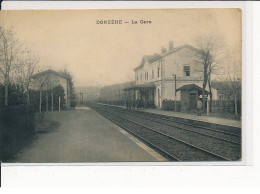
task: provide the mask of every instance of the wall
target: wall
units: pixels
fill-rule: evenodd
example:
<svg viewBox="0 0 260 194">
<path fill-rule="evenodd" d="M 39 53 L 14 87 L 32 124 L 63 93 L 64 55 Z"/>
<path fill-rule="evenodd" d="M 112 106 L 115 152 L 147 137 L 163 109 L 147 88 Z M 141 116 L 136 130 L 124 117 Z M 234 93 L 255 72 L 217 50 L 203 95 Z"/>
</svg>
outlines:
<svg viewBox="0 0 260 194">
<path fill-rule="evenodd" d="M 138 75 L 138 81 L 137 83 L 137 79 L 135 83 L 137 84 L 135 85 L 138 85 L 148 83 L 156 81 L 161 80 L 161 72 L 162 74 L 161 69 L 160 63 L 159 61 L 153 62 L 155 63 L 150 64 L 146 61 L 143 68 L 135 72 L 135 80 Z M 145 72 L 148 72 L 148 80 L 145 80 Z M 158 65 L 160 67 L 159 78 L 158 75 Z M 154 72 L 154 77 L 152 77 L 152 69 Z M 143 75 L 143 78 L 141 82 L 141 79 L 141 75 Z"/>
<path fill-rule="evenodd" d="M 181 92 L 181 110 L 186 111 L 189 109 L 189 91 L 184 91 L 186 90 L 182 91 Z"/>
<path fill-rule="evenodd" d="M 188 80 L 202 80 L 202 74 L 196 70 L 197 68 L 194 63 L 194 51 L 188 48 L 184 48 L 180 50 L 167 56 L 165 56 L 163 62 L 165 70 L 165 79 L 169 79 L 173 78 L 172 75 L 172 74 L 176 74 L 179 79 Z M 188 77 L 187 78 L 184 74 L 183 67 L 186 66 L 190 66 L 190 76 Z"/>
<path fill-rule="evenodd" d="M 163 101 L 164 99 L 171 100 L 175 100 L 175 81 L 164 81 L 163 83 L 164 87 L 162 88 L 164 88 L 163 95 Z M 176 92 L 176 100 L 179 100 L 180 98 L 180 93 L 178 92 Z M 177 81 L 176 84 L 176 85 L 178 89 L 178 85 L 179 85 Z"/>
</svg>

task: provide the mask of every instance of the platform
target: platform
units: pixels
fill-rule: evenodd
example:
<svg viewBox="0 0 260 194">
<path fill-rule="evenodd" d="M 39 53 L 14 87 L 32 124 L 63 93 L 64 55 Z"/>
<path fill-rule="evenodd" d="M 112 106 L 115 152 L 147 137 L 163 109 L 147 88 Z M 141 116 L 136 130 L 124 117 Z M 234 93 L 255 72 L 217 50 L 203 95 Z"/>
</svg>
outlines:
<svg viewBox="0 0 260 194">
<path fill-rule="evenodd" d="M 200 116 L 198 116 L 195 114 L 185 113 L 183 112 L 167 111 L 159 109 L 138 109 L 138 111 L 148 112 L 149 113 L 158 114 L 175 117 L 178 118 L 190 120 L 199 121 L 205 123 L 210 123 L 218 125 L 224 125 L 224 126 L 240 128 L 242 127 L 242 123 L 240 120 L 236 120 L 230 119 L 222 118 L 211 116 L 204 115 Z M 97 103 L 100 104 L 112 106 L 123 108 L 125 109 L 125 107 L 124 106 L 110 105 L 112 104 Z"/>
<path fill-rule="evenodd" d="M 168 116 L 177 117 L 185 119 L 195 120 L 198 121 L 205 122 L 222 125 L 228 126 L 241 128 L 241 121 L 237 120 L 228 119 L 216 117 L 203 115 L 201 116 L 197 116 L 196 114 L 192 114 L 180 112 L 171 111 L 167 111 L 156 109 L 146 109 L 144 110 L 140 110 L 142 111 L 151 113 L 164 115 Z"/>
<path fill-rule="evenodd" d="M 57 120 L 60 124 L 59 128 L 53 131 L 41 135 L 30 145 L 19 153 L 13 162 L 24 163 L 45 163 L 68 162 L 146 162 L 168 161 L 166 159 L 138 140 L 131 135 L 97 113 L 89 108 L 85 107 L 80 107 L 75 110 L 62 111 L 60 114 L 57 112 L 49 112 L 55 120 Z"/>
</svg>

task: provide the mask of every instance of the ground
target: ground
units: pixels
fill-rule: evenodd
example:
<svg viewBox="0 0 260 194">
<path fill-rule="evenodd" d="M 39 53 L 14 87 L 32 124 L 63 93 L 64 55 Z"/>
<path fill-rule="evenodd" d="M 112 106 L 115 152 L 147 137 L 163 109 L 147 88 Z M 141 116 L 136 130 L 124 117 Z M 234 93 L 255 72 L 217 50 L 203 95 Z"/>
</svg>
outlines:
<svg viewBox="0 0 260 194">
<path fill-rule="evenodd" d="M 32 163 L 30 162 L 39 163 L 72 162 L 111 162 L 118 161 L 116 162 L 127 161 L 163 161 L 163 158 L 141 143 L 130 135 L 117 128 L 117 127 L 94 111 L 87 108 L 76 110 L 61 111 L 61 113 L 55 112 L 50 113 L 52 118 L 60 123 L 59 127 L 56 129 L 47 133 L 41 134 L 28 146 L 19 153 L 13 162 Z"/>
</svg>

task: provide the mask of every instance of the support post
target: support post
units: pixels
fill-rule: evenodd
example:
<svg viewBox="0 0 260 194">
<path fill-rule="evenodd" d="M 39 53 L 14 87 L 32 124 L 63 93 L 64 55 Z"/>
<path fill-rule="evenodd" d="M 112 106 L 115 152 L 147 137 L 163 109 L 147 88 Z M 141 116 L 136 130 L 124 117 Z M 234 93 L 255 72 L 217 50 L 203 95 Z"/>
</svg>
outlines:
<svg viewBox="0 0 260 194">
<path fill-rule="evenodd" d="M 175 81 L 175 111 L 177 111 L 177 107 L 176 94 L 176 74 L 173 74 Z"/>
<path fill-rule="evenodd" d="M 207 115 L 209 115 L 209 99 L 207 97 Z"/>
<path fill-rule="evenodd" d="M 61 97 L 59 97 L 59 113 L 60 111 L 61 105 L 60 107 L 61 101 Z"/>
<path fill-rule="evenodd" d="M 134 90 L 134 107 L 136 108 L 137 105 L 136 100 L 136 90 Z"/>
<path fill-rule="evenodd" d="M 125 102 L 124 103 L 126 108 L 126 89 L 125 91 L 125 100 L 124 98 Z"/>
<path fill-rule="evenodd" d="M 39 106 L 39 111 L 41 114 L 41 110 L 42 96 L 42 90 L 40 88 L 40 93 Z"/>
<path fill-rule="evenodd" d="M 8 84 L 6 81 L 5 86 L 5 106 L 8 106 Z"/>
<path fill-rule="evenodd" d="M 53 90 L 51 95 L 52 101 L 52 111 L 54 111 L 53 98 Z"/>
<path fill-rule="evenodd" d="M 48 112 L 48 92 L 46 90 L 46 112 Z"/>
</svg>

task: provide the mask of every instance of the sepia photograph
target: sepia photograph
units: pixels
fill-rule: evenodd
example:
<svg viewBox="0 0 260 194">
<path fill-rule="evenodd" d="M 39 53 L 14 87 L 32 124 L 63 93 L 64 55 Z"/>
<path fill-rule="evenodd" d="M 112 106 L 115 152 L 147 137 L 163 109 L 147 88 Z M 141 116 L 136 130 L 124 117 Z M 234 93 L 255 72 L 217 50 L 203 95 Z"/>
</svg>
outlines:
<svg viewBox="0 0 260 194">
<path fill-rule="evenodd" d="M 241 9 L 231 8 L 212 8 L 196 9 L 183 9 L 69 10 L 0 11 L 0 163 L 69 163 L 156 162 L 160 164 L 167 162 L 230 162 L 232 163 L 243 161 L 242 149 L 243 145 L 242 138 L 242 14 Z"/>
</svg>

